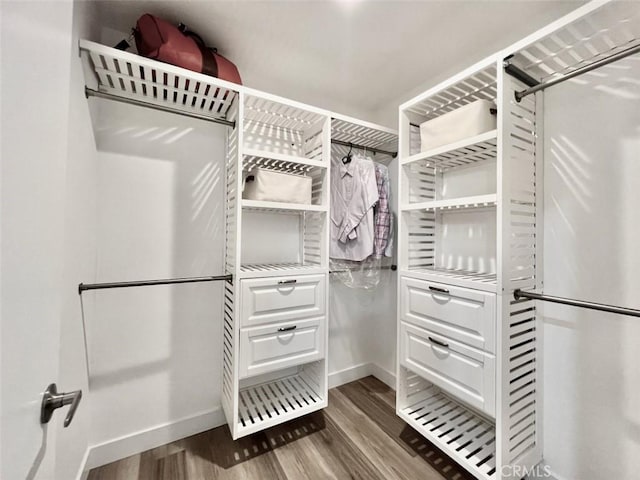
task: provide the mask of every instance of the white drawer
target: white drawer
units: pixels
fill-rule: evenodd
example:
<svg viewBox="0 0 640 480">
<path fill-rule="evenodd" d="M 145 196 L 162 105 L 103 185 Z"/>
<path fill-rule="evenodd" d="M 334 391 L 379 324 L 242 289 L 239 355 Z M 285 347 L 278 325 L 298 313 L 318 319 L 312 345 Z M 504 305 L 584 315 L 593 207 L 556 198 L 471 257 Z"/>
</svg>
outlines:
<svg viewBox="0 0 640 480">
<path fill-rule="evenodd" d="M 495 357 L 467 346 L 451 339 L 406 323 L 401 322 L 400 363 L 461 400 L 493 417 L 495 416 Z"/>
<path fill-rule="evenodd" d="M 467 344 L 495 354 L 496 294 L 410 278 L 402 276 L 401 281 L 401 319 Z"/>
<path fill-rule="evenodd" d="M 240 378 L 245 378 L 309 362 L 323 358 L 324 354 L 324 335 L 325 321 L 324 317 L 285 322 L 256 327 L 240 329 L 240 349 L 239 372 Z"/>
<path fill-rule="evenodd" d="M 248 279 L 241 281 L 241 296 L 240 300 L 241 316 L 240 326 L 243 327 L 315 316 L 325 315 L 325 275 L 320 275 L 309 275 Z"/>
</svg>

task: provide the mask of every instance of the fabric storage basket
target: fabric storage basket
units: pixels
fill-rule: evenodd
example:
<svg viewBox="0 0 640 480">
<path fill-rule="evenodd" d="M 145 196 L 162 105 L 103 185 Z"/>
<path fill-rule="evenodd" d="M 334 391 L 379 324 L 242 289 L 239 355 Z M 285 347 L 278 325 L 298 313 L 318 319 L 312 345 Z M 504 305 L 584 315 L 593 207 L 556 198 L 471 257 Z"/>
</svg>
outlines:
<svg viewBox="0 0 640 480">
<path fill-rule="evenodd" d="M 496 129 L 497 123 L 494 104 L 487 100 L 478 100 L 436 118 L 420 124 L 421 146 L 422 152 L 444 145 L 452 143 Z"/>
<path fill-rule="evenodd" d="M 312 177 L 279 172 L 261 168 L 254 168 L 245 178 L 245 184 L 243 192 L 243 198 L 251 200 L 280 202 L 285 203 L 308 204 L 312 203 Z"/>
</svg>

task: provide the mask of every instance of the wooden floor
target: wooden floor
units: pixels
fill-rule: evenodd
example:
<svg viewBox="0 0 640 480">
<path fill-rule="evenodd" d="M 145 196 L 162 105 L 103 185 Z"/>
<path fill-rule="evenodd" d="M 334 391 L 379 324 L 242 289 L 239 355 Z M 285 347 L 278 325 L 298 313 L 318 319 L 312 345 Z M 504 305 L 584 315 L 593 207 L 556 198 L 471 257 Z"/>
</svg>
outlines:
<svg viewBox="0 0 640 480">
<path fill-rule="evenodd" d="M 226 425 L 92 470 L 88 480 L 270 480 L 339 479 L 386 480 L 398 479 L 413 480 L 469 480 L 474 479 L 394 414 L 395 392 L 372 376 L 330 390 L 329 405 L 326 409 L 234 442 Z"/>
</svg>

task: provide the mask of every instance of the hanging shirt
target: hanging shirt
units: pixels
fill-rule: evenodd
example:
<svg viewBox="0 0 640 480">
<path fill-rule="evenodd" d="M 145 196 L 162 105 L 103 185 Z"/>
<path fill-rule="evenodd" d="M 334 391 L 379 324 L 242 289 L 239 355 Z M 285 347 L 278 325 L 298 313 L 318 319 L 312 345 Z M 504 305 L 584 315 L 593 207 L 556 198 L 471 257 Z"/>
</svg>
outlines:
<svg viewBox="0 0 640 480">
<path fill-rule="evenodd" d="M 374 228 L 373 207 L 378 200 L 378 191 L 373 161 L 354 155 L 350 163 L 345 164 L 339 159 L 334 159 L 332 163 L 331 188 L 330 257 L 338 259 L 361 261 L 372 255 L 374 244 Z"/>
<path fill-rule="evenodd" d="M 379 200 L 374 210 L 374 222 L 375 226 L 374 235 L 374 250 L 373 252 L 374 258 L 380 258 L 385 255 L 390 233 L 391 221 L 391 215 L 389 203 L 390 186 L 388 170 L 387 167 L 381 164 L 375 163 L 375 173 L 377 185 Z"/>
</svg>

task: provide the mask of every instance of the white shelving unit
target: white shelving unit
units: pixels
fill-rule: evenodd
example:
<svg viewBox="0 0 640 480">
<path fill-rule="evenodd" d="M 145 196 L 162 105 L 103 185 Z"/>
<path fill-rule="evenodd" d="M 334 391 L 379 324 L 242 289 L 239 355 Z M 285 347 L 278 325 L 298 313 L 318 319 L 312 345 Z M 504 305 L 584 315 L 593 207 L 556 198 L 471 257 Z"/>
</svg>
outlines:
<svg viewBox="0 0 640 480">
<path fill-rule="evenodd" d="M 227 124 L 225 224 L 226 239 L 225 270 L 234 280 L 224 284 L 222 404 L 233 438 L 238 438 L 322 408 L 327 405 L 327 368 L 328 234 L 330 143 L 331 115 L 326 111 L 91 42 L 80 42 L 88 94 Z M 310 205 L 242 199 L 243 180 L 255 168 L 312 177 L 312 198 Z M 260 237 L 268 231 L 298 240 L 294 243 L 243 241 L 243 235 Z"/>
<path fill-rule="evenodd" d="M 526 90 L 525 76 L 539 83 L 551 80 L 640 43 L 640 11 L 635 4 L 620 2 L 592 2 L 523 40 L 477 64 L 400 106 L 400 221 L 398 339 L 397 414 L 479 479 L 521 478 L 516 472 L 530 469 L 542 460 L 541 329 L 534 300 L 513 300 L 514 289 L 542 289 L 542 167 L 543 91 L 516 100 L 514 92 Z M 497 107 L 497 129 L 422 153 L 417 125 L 479 99 L 494 101 Z M 478 408 L 489 395 L 495 396 L 495 408 Z M 504 69 L 509 63 L 521 72 L 517 79 Z M 428 353 L 438 347 L 440 357 Z"/>
<path fill-rule="evenodd" d="M 538 189 L 535 179 L 539 170 L 535 97 L 530 99 L 525 112 L 509 101 L 518 85 L 502 71 L 502 54 L 497 54 L 400 106 L 400 182 L 401 208 L 399 265 L 403 279 L 399 288 L 399 298 L 417 303 L 410 306 L 399 305 L 399 351 L 397 414 L 480 479 L 506 478 L 496 466 L 514 463 L 504 456 L 500 434 L 512 419 L 505 414 L 505 403 L 500 401 L 488 411 L 479 411 L 476 399 L 497 398 L 498 382 L 516 378 L 499 360 L 509 352 L 511 343 L 524 342 L 524 361 L 517 375 L 529 375 L 527 386 L 536 381 L 536 330 L 533 324 L 519 340 L 502 337 L 502 318 L 509 317 L 502 307 L 509 304 L 510 268 L 509 246 L 516 231 L 510 227 L 517 224 L 529 249 L 523 259 L 528 264 L 522 270 L 530 284 L 536 285 Z M 459 140 L 452 144 L 421 152 L 415 126 L 479 99 L 492 101 L 497 107 L 497 129 Z M 420 354 L 405 348 L 408 327 L 403 324 L 412 324 L 411 329 L 429 327 L 448 334 L 433 337 L 430 330 L 424 330 L 424 338 L 435 338 L 449 354 L 444 361 L 425 356 L 426 365 L 415 363 Z M 456 332 L 467 332 L 477 327 L 476 313 L 481 311 L 483 322 L 489 322 L 491 337 L 482 350 L 463 335 L 463 344 L 457 343 Z M 530 389 L 522 404 L 530 421 L 535 417 L 536 388 Z M 510 135 L 514 115 L 528 126 L 515 137 Z M 515 218 L 509 205 L 521 205 L 530 215 L 527 219 Z M 536 321 L 533 309 L 525 313 L 526 321 Z M 526 432 L 535 431 L 535 424 L 524 422 Z M 535 443 L 530 447 L 532 459 L 538 455 Z M 527 191 L 528 195 L 516 196 L 520 187 Z M 449 384 L 439 381 L 440 375 L 447 375 Z M 487 345 L 497 345 L 497 350 L 485 350 Z M 429 318 L 431 323 L 420 323 L 420 318 Z M 435 348 L 425 343 L 423 349 Z"/>
<path fill-rule="evenodd" d="M 225 332 L 226 343 L 224 368 L 223 407 L 234 439 L 247 435 L 325 407 L 327 403 L 327 342 L 328 240 L 330 117 L 323 110 L 243 87 L 232 117 L 236 122 L 235 129 L 229 129 L 227 167 L 227 272 L 234 275 L 234 286 L 229 286 L 225 302 L 226 313 Z M 241 198 L 244 180 L 257 167 L 283 173 L 312 177 L 312 204 L 303 204 L 250 200 Z M 320 316 L 313 319 L 314 329 L 297 328 L 319 312 Z M 298 238 L 292 245 L 277 241 L 281 238 Z M 309 342 L 313 342 L 314 355 L 308 355 Z M 269 231 L 276 235 L 275 240 L 267 236 Z M 256 242 L 256 235 L 265 241 Z M 243 240 L 244 235 L 255 238 Z M 310 301 L 314 309 L 307 308 Z"/>
<path fill-rule="evenodd" d="M 222 404 L 232 435 L 236 439 L 325 407 L 327 402 L 328 286 L 329 196 L 331 155 L 343 154 L 344 146 L 331 145 L 331 138 L 370 148 L 386 148 L 397 152 L 397 132 L 372 124 L 273 95 L 223 81 L 91 42 L 82 40 L 80 44 L 88 95 L 103 97 L 222 123 L 227 126 L 225 205 L 225 270 L 234 280 L 224 284 L 223 329 L 223 369 Z M 299 204 L 243 199 L 244 179 L 256 168 L 312 178 L 311 204 Z M 386 163 L 392 156 L 379 153 L 376 160 Z"/>
</svg>

